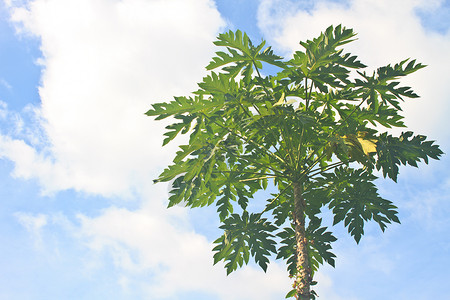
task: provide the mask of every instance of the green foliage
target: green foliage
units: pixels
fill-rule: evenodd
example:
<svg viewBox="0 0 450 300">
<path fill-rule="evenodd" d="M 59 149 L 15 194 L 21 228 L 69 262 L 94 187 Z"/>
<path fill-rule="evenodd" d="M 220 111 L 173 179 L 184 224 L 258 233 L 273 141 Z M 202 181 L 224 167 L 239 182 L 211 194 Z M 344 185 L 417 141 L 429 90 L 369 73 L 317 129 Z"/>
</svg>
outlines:
<svg viewBox="0 0 450 300">
<path fill-rule="evenodd" d="M 268 256 L 272 253 L 276 253 L 276 243 L 273 239 L 274 235 L 270 234 L 278 228 L 273 225 L 259 214 L 250 214 L 245 210 L 242 215 L 233 214 L 228 218 L 223 221 L 223 225 L 219 227 L 224 230 L 224 234 L 214 242 L 217 246 L 212 250 L 217 252 L 214 256 L 214 264 L 222 260 L 227 262 L 225 266 L 228 274 L 242 266 L 244 262 L 248 264 L 250 254 L 265 272 L 269 261 Z"/>
<path fill-rule="evenodd" d="M 418 97 L 411 88 L 400 84 L 399 79 L 425 67 L 414 60 L 406 59 L 394 65 L 382 66 L 370 75 L 364 71 L 365 65 L 354 56 L 343 51 L 342 46 L 356 39 L 354 31 L 340 26 L 329 27 L 315 39 L 300 43 L 303 49 L 295 52 L 292 59 L 284 60 L 262 42 L 255 46 L 246 34 L 239 31 L 220 34 L 214 45 L 223 47 L 207 66 L 208 70 L 217 69 L 203 79 L 192 97 L 176 97 L 171 102 L 154 104 L 146 114 L 158 120 L 171 117 L 174 123 L 167 126 L 163 146 L 180 134 L 189 134 L 188 145 L 181 145 L 171 165 L 162 172 L 156 182 L 172 181 L 168 207 L 184 202 L 189 208 L 216 204 L 224 235 L 214 241 L 214 263 L 224 261 L 227 274 L 248 263 L 251 256 L 265 272 L 271 257 L 286 260 L 290 276 L 296 276 L 296 233 L 293 225 L 294 197 L 292 183 L 300 184 L 305 202 L 303 213 L 306 218 L 306 236 L 312 275 L 325 261 L 334 267 L 335 255 L 330 251 L 336 238 L 322 222 L 321 213 L 325 210 L 331 211 L 334 217 L 333 226 L 341 222 L 358 243 L 364 234 L 364 224 L 371 220 L 376 221 L 383 232 L 391 222 L 399 222 L 397 209 L 391 201 L 382 198 L 377 192 L 375 171 L 380 170 L 384 177 L 397 181 L 400 165 L 417 166 L 417 162 L 438 159 L 443 153 L 434 142 L 408 131 L 397 137 L 390 134 L 387 130 L 394 127 L 405 127 L 401 113 L 401 104 L 405 99 Z M 250 212 L 249 208 L 256 192 L 267 188 L 270 181 L 277 189 L 262 211 Z M 280 69 L 274 76 L 262 76 L 260 71 L 264 64 L 270 64 Z M 287 296 L 297 295 L 294 289 Z"/>
<path fill-rule="evenodd" d="M 397 214 L 396 208 L 391 201 L 381 198 L 378 194 L 374 181 L 377 177 L 364 170 L 354 170 L 350 168 L 336 168 L 333 174 L 324 174 L 323 185 L 328 191 L 328 198 L 331 202 L 327 205 L 332 211 L 334 215 L 333 225 L 343 221 L 345 226 L 348 227 L 348 231 L 354 238 L 358 244 L 364 232 L 364 223 L 369 220 L 373 220 L 378 223 L 382 231 L 384 231 L 388 223 L 395 222 L 400 223 Z"/>
<path fill-rule="evenodd" d="M 257 68 L 262 68 L 262 62 L 264 62 L 281 67 L 285 66 L 280 60 L 283 58 L 274 54 L 270 47 L 264 49 L 265 41 L 254 47 L 246 33 L 242 34 L 241 30 L 237 30 L 236 33 L 229 31 L 228 33 L 220 34 L 217 41 L 213 43 L 218 46 L 226 47 L 229 53 L 220 51 L 215 53 L 217 54 L 206 68 L 210 70 L 221 67 L 226 71 L 230 78 L 233 78 L 242 72 L 245 82 L 251 81 L 251 76 L 253 72 L 253 65 Z"/>
<path fill-rule="evenodd" d="M 381 134 L 378 139 L 377 146 L 377 151 L 378 159 L 376 163 L 376 167 L 378 170 L 382 169 L 384 177 L 388 176 L 396 182 L 399 171 L 398 165 L 406 165 L 408 164 L 417 168 L 417 163 L 421 160 L 428 164 L 428 158 L 438 159 L 442 152 L 432 141 L 426 141 L 426 136 L 420 135 L 413 136 L 413 133 L 408 131 L 400 135 L 400 137 L 394 137 L 386 133 Z"/>
</svg>

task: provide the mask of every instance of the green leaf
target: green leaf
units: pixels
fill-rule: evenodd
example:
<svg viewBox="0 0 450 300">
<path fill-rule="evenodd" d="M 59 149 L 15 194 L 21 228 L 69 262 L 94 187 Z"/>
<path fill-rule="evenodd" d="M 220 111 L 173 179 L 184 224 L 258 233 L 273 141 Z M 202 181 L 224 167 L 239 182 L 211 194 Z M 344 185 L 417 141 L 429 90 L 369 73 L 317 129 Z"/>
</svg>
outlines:
<svg viewBox="0 0 450 300">
<path fill-rule="evenodd" d="M 205 99 L 201 96 L 196 96 L 195 98 L 179 97 L 174 97 L 175 100 L 167 103 L 156 103 L 152 105 L 153 108 L 147 111 L 146 114 L 148 116 L 156 116 L 155 120 L 159 120 L 164 119 L 170 116 L 186 114 L 195 114 L 199 112 L 208 113 L 222 107 L 223 103 L 222 101 L 218 101 L 215 99 Z"/>
<path fill-rule="evenodd" d="M 178 115 L 174 118 L 182 120 L 182 122 L 178 123 L 171 124 L 165 127 L 168 131 L 164 134 L 166 137 L 163 142 L 163 146 L 174 139 L 180 132 L 183 133 L 187 133 L 191 126 L 193 119 L 194 121 L 194 116 L 190 116 Z"/>
<path fill-rule="evenodd" d="M 378 158 L 376 164 L 376 168 L 383 171 L 383 177 L 387 176 L 396 182 L 399 171 L 399 165 L 404 165 L 408 164 L 417 168 L 417 163 L 422 160 L 426 163 L 428 163 L 429 158 L 438 159 L 443 153 L 433 141 L 427 141 L 426 136 L 420 135 L 413 136 L 412 132 L 408 131 L 400 135 L 400 137 L 394 137 L 384 132 L 378 139 L 377 146 L 377 154 Z"/>
<path fill-rule="evenodd" d="M 223 259 L 226 262 L 225 267 L 228 274 L 244 264 L 248 263 L 250 254 L 254 258 L 256 263 L 266 272 L 269 261 L 268 257 L 272 254 L 276 252 L 275 243 L 272 233 L 277 228 L 265 219 L 260 217 L 260 214 L 250 214 L 244 210 L 243 215 L 233 214 L 228 218 L 223 221 L 223 225 L 219 227 L 224 230 L 224 234 L 214 242 L 217 246 L 212 250 L 216 252 L 214 256 L 214 264 Z"/>
<path fill-rule="evenodd" d="M 222 100 L 221 95 L 229 94 L 230 95 L 238 90 L 238 84 L 234 80 L 230 80 L 229 76 L 225 75 L 221 73 L 217 74 L 211 71 L 211 75 L 204 77 L 202 82 L 197 85 L 203 90 L 202 93 L 210 94 L 211 95 L 216 96 L 214 99 L 218 98 Z"/>
<path fill-rule="evenodd" d="M 270 47 L 263 50 L 266 41 L 262 41 L 259 45 L 255 47 L 247 35 L 238 30 L 235 33 L 231 31 L 219 35 L 217 41 L 213 43 L 218 46 L 226 47 L 228 53 L 220 51 L 215 53 L 217 54 L 206 68 L 210 70 L 223 66 L 223 70 L 232 78 L 236 77 L 243 69 L 244 81 L 250 83 L 253 67 L 262 68 L 262 62 L 274 65 L 283 68 L 284 64 L 280 61 L 282 57 L 275 55 Z"/>
<path fill-rule="evenodd" d="M 230 49 L 230 51 L 233 55 L 228 54 L 223 52 L 217 52 L 215 53 L 219 56 L 218 57 L 214 57 L 212 62 L 205 68 L 209 70 L 210 70 L 232 63 L 241 62 L 247 60 L 245 56 L 241 55 L 234 51 Z"/>
<path fill-rule="evenodd" d="M 222 194 L 223 192 L 223 197 L 218 200 L 216 204 L 218 207 L 217 211 L 219 212 L 219 216 L 221 221 L 225 220 L 225 219 L 229 214 L 233 212 L 233 207 L 230 201 L 231 200 L 235 200 L 235 196 L 231 193 L 230 186 L 229 188 L 228 186 L 223 189 Z"/>
<path fill-rule="evenodd" d="M 377 68 L 378 80 L 385 82 L 398 79 L 398 78 L 403 77 L 427 66 L 420 63 L 416 63 L 416 60 L 405 59 L 399 63 L 395 64 L 394 66 L 388 65 L 384 67 Z M 408 64 L 405 66 L 406 62 Z"/>
<path fill-rule="evenodd" d="M 294 276 L 297 272 L 296 265 L 297 260 L 295 254 L 296 243 L 295 236 L 295 231 L 293 227 L 287 227 L 277 234 L 277 236 L 282 239 L 280 243 L 283 246 L 279 247 L 276 259 L 282 259 L 286 260 L 287 266 L 288 271 L 290 276 Z"/>
<path fill-rule="evenodd" d="M 309 243 L 308 242 L 309 249 L 310 264 L 312 267 L 314 272 L 318 270 L 320 264 L 321 264 L 325 261 L 329 264 L 334 267 L 335 265 L 335 255 L 330 251 L 332 248 L 330 244 L 338 239 L 330 232 L 326 231 L 327 227 L 320 227 L 322 219 L 315 217 L 309 222 L 307 230 L 306 232 Z"/>
<path fill-rule="evenodd" d="M 344 225 L 348 227 L 348 231 L 354 238 L 358 244 L 364 232 L 364 223 L 370 220 L 375 220 L 383 231 L 387 224 L 393 222 L 399 222 L 396 208 L 391 201 L 381 198 L 378 193 L 376 186 L 373 182 L 377 177 L 363 170 L 354 170 L 350 168 L 337 168 L 333 174 L 327 174 L 326 179 L 329 183 L 329 196 L 331 200 L 329 207 L 332 211 L 334 215 L 334 220 L 333 225 L 344 221 Z"/>
<path fill-rule="evenodd" d="M 217 46 L 222 46 L 239 50 L 244 54 L 248 56 L 251 56 L 250 47 L 252 44 L 246 33 L 242 34 L 242 33 L 239 29 L 238 31 L 234 32 L 230 30 L 229 32 L 220 34 L 219 33 L 218 40 L 213 43 Z"/>
<path fill-rule="evenodd" d="M 296 289 L 292 289 L 290 292 L 289 291 L 285 297 L 285 299 L 291 298 L 295 296 L 296 296 L 297 291 Z"/>
</svg>

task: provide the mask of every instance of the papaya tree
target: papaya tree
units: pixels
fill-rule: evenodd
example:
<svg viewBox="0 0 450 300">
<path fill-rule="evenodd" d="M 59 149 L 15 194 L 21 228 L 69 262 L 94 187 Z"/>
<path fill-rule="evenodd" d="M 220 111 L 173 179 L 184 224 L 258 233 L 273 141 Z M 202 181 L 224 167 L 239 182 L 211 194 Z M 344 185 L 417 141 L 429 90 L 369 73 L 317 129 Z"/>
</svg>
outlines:
<svg viewBox="0 0 450 300">
<path fill-rule="evenodd" d="M 389 223 L 399 222 L 397 207 L 378 193 L 375 183 L 378 174 L 396 181 L 401 164 L 417 167 L 417 163 L 439 158 L 443 153 L 434 142 L 406 130 L 396 137 L 389 129 L 404 126 L 401 104 L 405 99 L 419 97 L 411 88 L 400 84 L 399 79 L 424 67 L 424 65 L 408 58 L 396 64 L 381 67 L 370 73 L 363 71 L 366 67 L 357 57 L 343 51 L 342 46 L 355 40 L 354 30 L 339 26 L 329 27 L 316 38 L 300 43 L 301 48 L 288 61 L 277 55 L 264 42 L 253 44 L 247 35 L 239 31 L 220 34 L 214 44 L 222 47 L 206 68 L 212 71 L 198 84 L 199 89 L 190 96 L 174 97 L 173 101 L 154 104 L 146 114 L 160 120 L 170 117 L 173 122 L 167 126 L 163 146 L 180 134 L 190 135 L 188 143 L 180 147 L 171 163 L 154 182 L 171 182 L 168 207 L 182 202 L 190 208 L 216 205 L 223 234 L 214 241 L 214 263 L 224 261 L 227 274 L 248 263 L 251 256 L 265 272 L 271 258 L 286 260 L 288 273 L 293 279 L 293 288 L 286 296 L 298 299 L 314 299 L 316 295 L 312 289 L 314 272 L 325 262 L 334 266 L 336 257 L 331 251 L 335 236 L 322 222 L 324 211 L 332 211 L 334 225 L 342 222 L 358 244 L 363 234 L 365 222 L 375 221 L 383 232 Z M 268 199 L 260 199 L 254 194 L 269 187 Z M 262 68 L 269 65 L 274 74 L 263 76 Z M 249 201 L 257 203 L 250 210 Z"/>
</svg>

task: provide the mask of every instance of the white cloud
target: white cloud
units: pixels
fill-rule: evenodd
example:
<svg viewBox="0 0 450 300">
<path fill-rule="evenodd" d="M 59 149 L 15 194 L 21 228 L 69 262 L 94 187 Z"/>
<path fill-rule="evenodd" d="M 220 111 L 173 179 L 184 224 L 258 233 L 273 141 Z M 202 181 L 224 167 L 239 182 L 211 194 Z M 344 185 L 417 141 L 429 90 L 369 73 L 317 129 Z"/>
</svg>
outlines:
<svg viewBox="0 0 450 300">
<path fill-rule="evenodd" d="M 318 287 L 313 287 L 313 288 L 320 298 L 330 300 L 358 300 L 355 298 L 347 295 L 343 297 L 339 296 L 336 292 L 336 288 L 331 277 L 325 272 L 319 271 L 315 277 L 314 280 L 320 283 L 316 286 Z"/>
<path fill-rule="evenodd" d="M 259 267 L 247 266 L 227 277 L 222 264 L 212 266 L 212 243 L 191 228 L 189 220 L 179 215 L 185 209 L 179 208 L 169 210 L 169 217 L 162 206 L 156 205 L 152 202 L 147 202 L 143 208 L 134 211 L 113 207 L 106 210 L 100 217 L 92 218 L 80 216 L 82 230 L 81 235 L 86 244 L 96 253 L 109 253 L 113 258 L 116 269 L 122 270 L 122 276 L 117 280 L 131 289 L 141 290 L 154 299 L 165 298 L 176 299 L 183 293 L 189 291 L 200 291 L 224 299 L 277 299 L 285 295 L 289 288 L 290 279 L 286 276 L 285 266 L 275 263 L 270 265 L 266 274 Z"/>
<path fill-rule="evenodd" d="M 11 90 L 12 88 L 12 86 L 5 80 L 6 79 L 0 78 L 0 85 L 4 87 L 8 90 Z"/>
<path fill-rule="evenodd" d="M 224 23 L 211 0 L 146 1 L 142 0 L 109 1 L 99 0 L 34 0 L 23 6 L 14 1 L 9 2 L 12 19 L 20 34 L 39 36 L 43 56 L 39 61 L 43 68 L 39 90 L 41 105 L 33 110 L 40 129 L 33 134 L 40 139 L 37 143 L 6 133 L 0 134 L 0 156 L 15 162 L 13 174 L 17 178 L 38 180 L 45 194 L 55 194 L 59 191 L 69 189 L 109 197 L 133 197 L 142 201 L 142 208 L 130 210 L 113 206 L 92 217 L 83 212 L 78 214 L 79 226 L 60 215 L 51 219 L 54 225 L 63 228 L 88 249 L 93 257 L 97 256 L 101 259 L 86 262 L 86 268 L 99 268 L 99 263 L 109 256 L 118 273 L 116 282 L 125 289 L 145 290 L 147 297 L 175 297 L 184 291 L 200 291 L 225 299 L 272 299 L 282 297 L 290 287 L 284 265 L 272 264 L 267 274 L 258 268 L 249 266 L 228 277 L 222 267 L 212 265 L 212 245 L 206 238 L 193 230 L 185 208 L 178 207 L 166 210 L 167 187 L 161 184 L 154 186 L 151 181 L 172 156 L 174 145 L 161 149 L 163 122 L 155 122 L 144 115 L 151 103 L 168 100 L 174 95 L 185 95 L 195 89 L 214 50 L 212 42 Z"/>
<path fill-rule="evenodd" d="M 0 122 L 2 129 L 2 131 L 7 131 L 5 132 L 9 135 L 23 135 L 24 133 L 24 122 L 21 115 L 17 113 L 13 112 L 11 112 L 8 108 L 8 104 L 0 100 Z M 28 110 L 28 107 L 25 109 Z"/>
<path fill-rule="evenodd" d="M 195 89 L 195 84 L 202 76 L 213 49 L 212 41 L 224 22 L 210 0 L 177 1 L 143 1 L 139 0 L 119 1 L 51 1 L 31 1 L 27 6 L 10 7 L 12 18 L 21 32 L 38 36 L 41 40 L 43 72 L 39 91 L 42 104 L 39 108 L 38 115 L 47 138 L 47 147 L 34 156 L 46 162 L 38 169 L 31 166 L 35 161 L 16 158 L 16 174 L 22 174 L 17 169 L 29 170 L 26 177 L 40 178 L 45 193 L 51 193 L 71 188 L 81 191 L 108 196 L 129 196 L 137 189 L 156 175 L 155 170 L 167 163 L 171 148 L 161 152 L 162 131 L 163 125 L 143 115 L 152 102 L 170 100 L 173 95 L 187 94 Z M 5 136 L 1 148 L 14 147 L 6 144 L 8 140 Z M 49 170 L 44 177 L 43 169 Z M 35 149 L 27 149 L 31 153 Z"/>
<path fill-rule="evenodd" d="M 30 234 L 35 243 L 35 247 L 39 248 L 39 249 L 43 247 L 42 230 L 45 225 L 47 225 L 47 216 L 42 214 L 34 215 L 28 213 L 20 212 L 16 212 L 14 215 L 17 219 L 20 224 L 25 227 L 25 228 Z"/>
</svg>

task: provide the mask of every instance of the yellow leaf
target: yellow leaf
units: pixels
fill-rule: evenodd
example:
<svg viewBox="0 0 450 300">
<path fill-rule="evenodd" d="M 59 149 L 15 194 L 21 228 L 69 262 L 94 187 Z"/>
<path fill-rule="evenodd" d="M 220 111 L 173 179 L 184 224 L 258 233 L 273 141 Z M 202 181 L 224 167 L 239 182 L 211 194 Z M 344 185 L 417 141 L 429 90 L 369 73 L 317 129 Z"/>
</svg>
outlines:
<svg viewBox="0 0 450 300">
<path fill-rule="evenodd" d="M 297 102 L 298 101 L 294 99 L 291 99 L 287 100 L 285 104 L 288 105 L 292 104 Z"/>
<path fill-rule="evenodd" d="M 279 106 L 284 104 L 285 97 L 285 93 L 283 92 L 280 98 L 273 106 Z"/>
<path fill-rule="evenodd" d="M 360 143 L 364 153 L 367 155 L 370 153 L 372 153 L 376 152 L 376 142 L 375 144 L 374 140 L 368 140 L 358 137 L 358 142 Z"/>
</svg>

